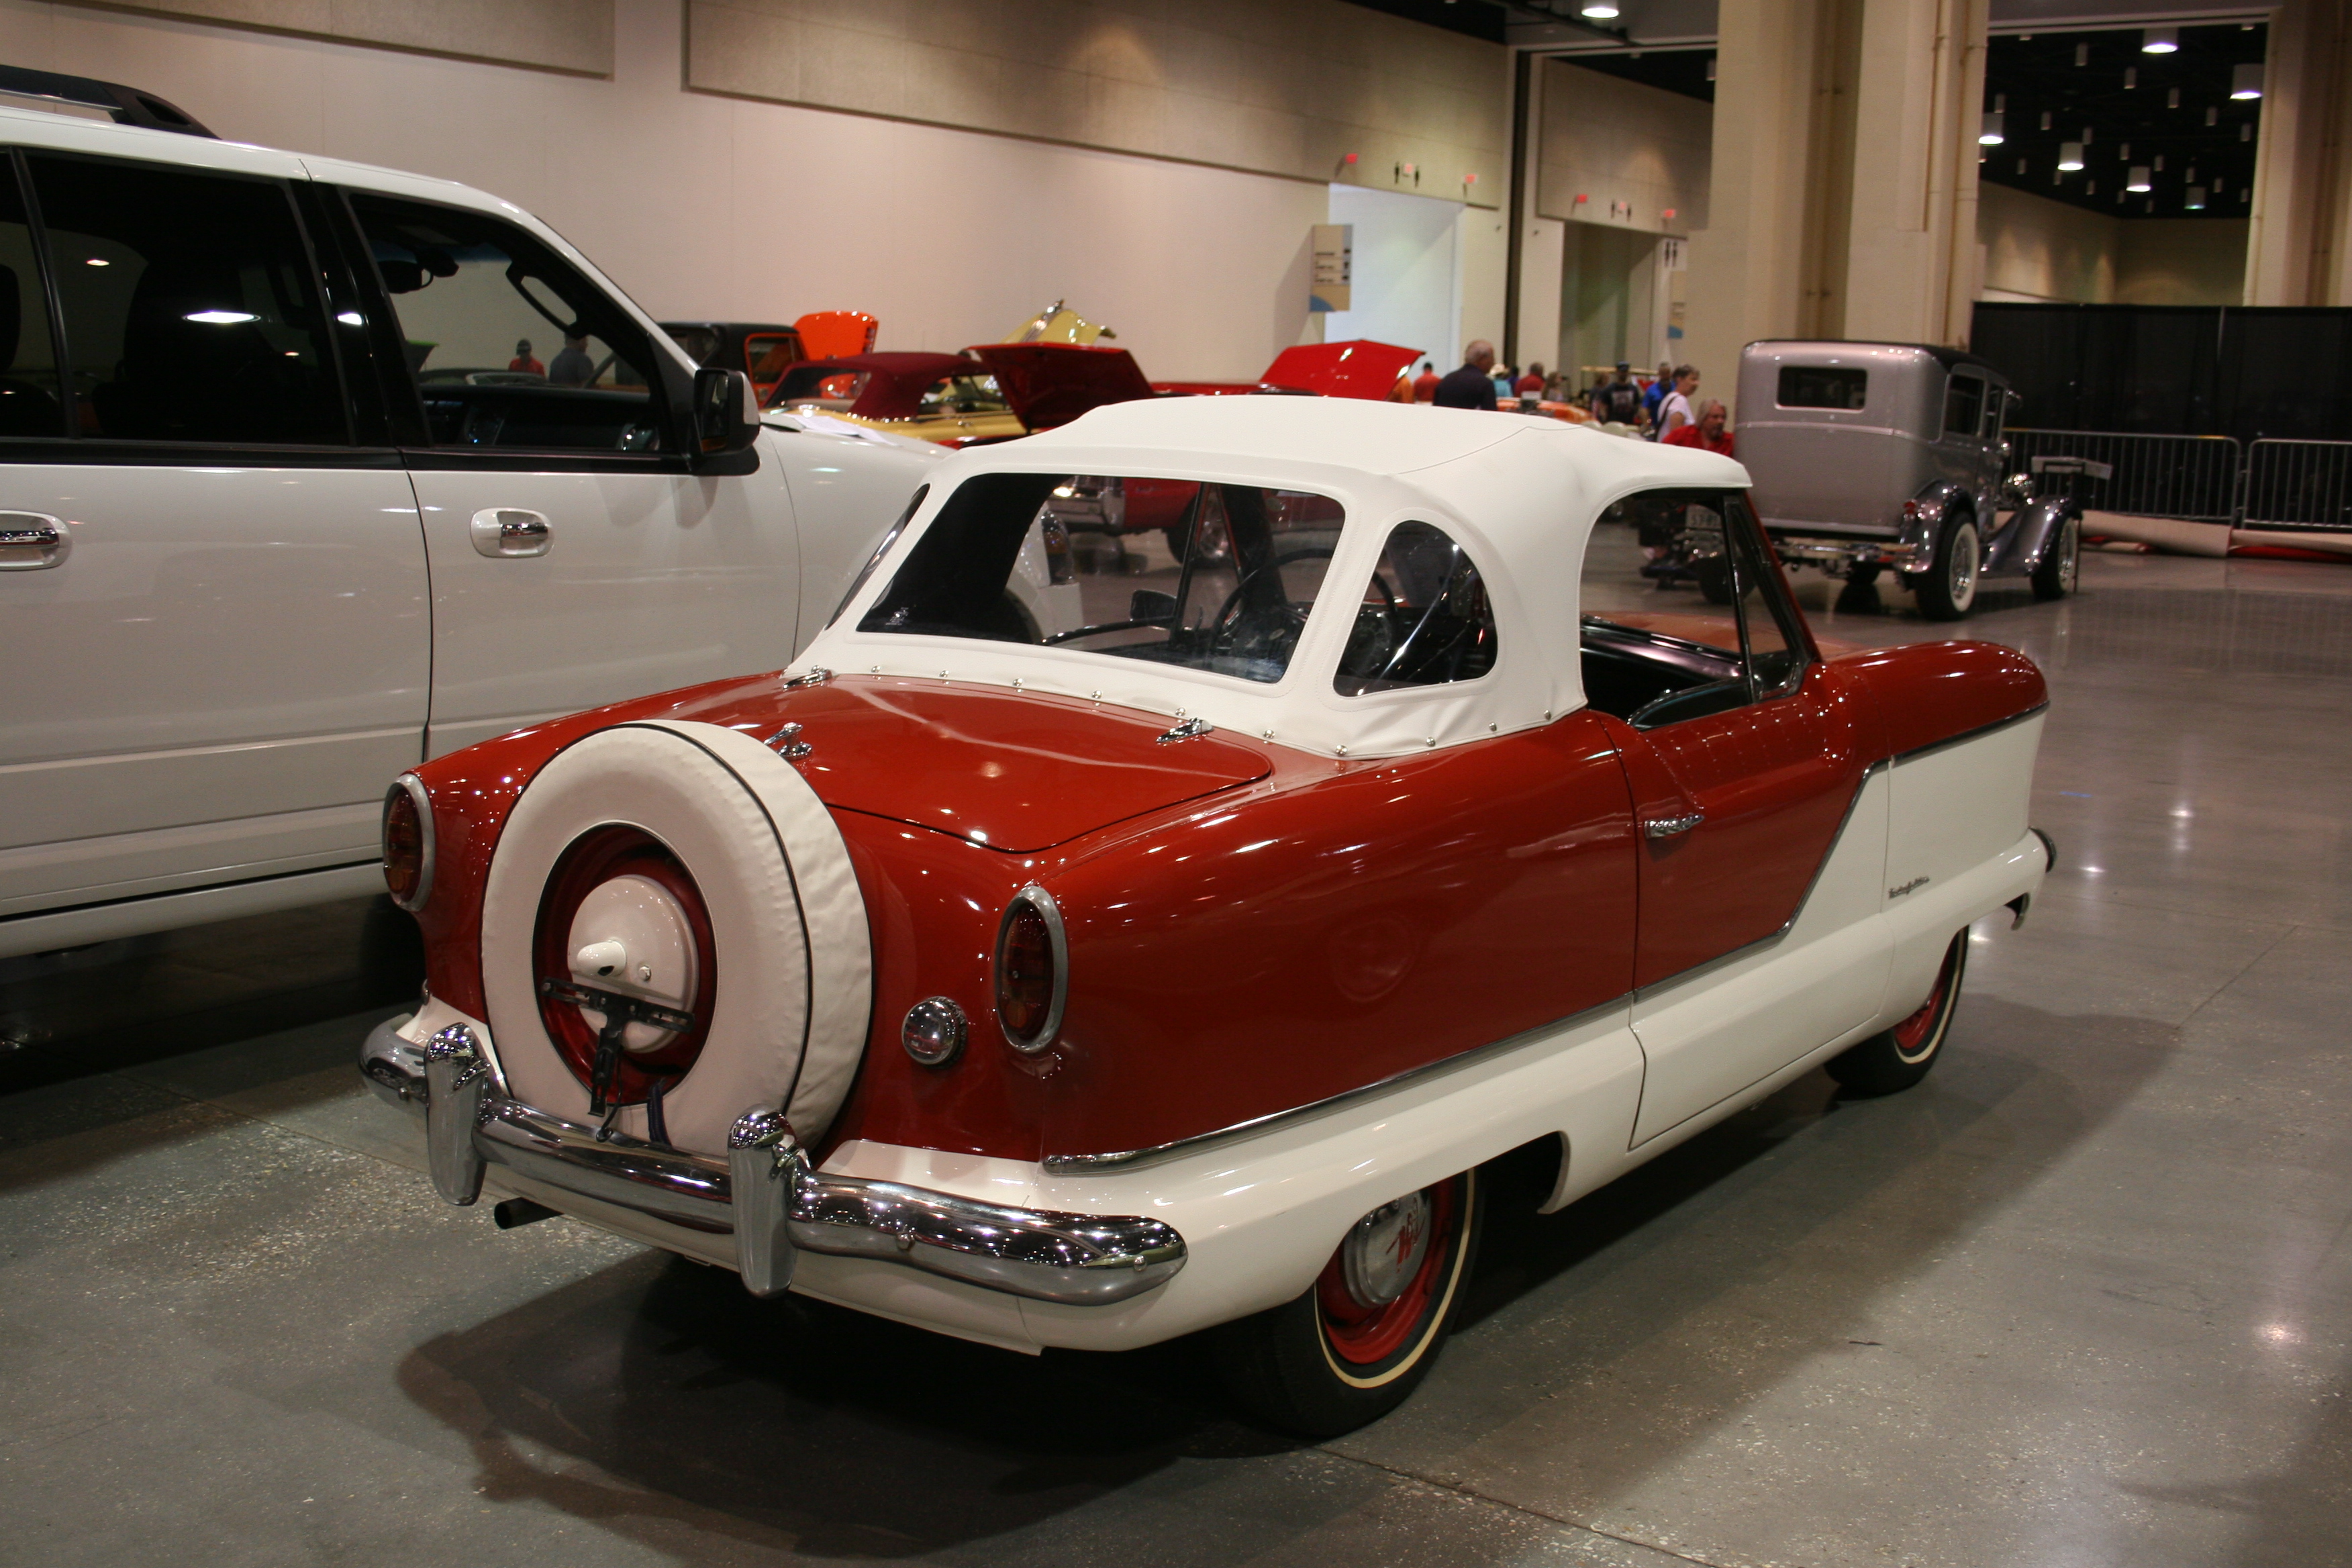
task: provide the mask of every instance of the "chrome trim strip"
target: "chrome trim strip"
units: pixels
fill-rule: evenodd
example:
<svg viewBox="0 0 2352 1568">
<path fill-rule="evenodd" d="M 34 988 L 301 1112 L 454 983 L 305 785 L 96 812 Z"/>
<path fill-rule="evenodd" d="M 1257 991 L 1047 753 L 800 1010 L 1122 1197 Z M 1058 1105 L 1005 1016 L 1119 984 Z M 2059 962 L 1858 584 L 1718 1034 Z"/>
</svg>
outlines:
<svg viewBox="0 0 2352 1568">
<path fill-rule="evenodd" d="M 1176 1229 L 1155 1218 L 1015 1208 L 899 1184 L 814 1170 L 779 1112 L 753 1110 L 739 1121 L 727 1160 L 681 1151 L 559 1118 L 501 1094 L 492 1083 L 471 1030 L 456 1025 L 422 1047 L 400 1037 L 395 1018 L 377 1025 L 361 1048 L 360 1073 L 380 1098 L 425 1117 L 436 1188 L 455 1204 L 478 1196 L 482 1166 L 496 1163 L 558 1190 L 706 1232 L 735 1236 L 739 1270 L 755 1294 L 772 1294 L 788 1286 L 798 1251 L 885 1260 L 1015 1296 L 1065 1304 L 1102 1305 L 1130 1300 L 1166 1282 L 1185 1266 L 1187 1246 Z"/>
<path fill-rule="evenodd" d="M 1895 755 L 1892 760 L 1896 764 L 1915 760 L 1978 739 L 2046 713 L 2050 705 L 2047 698 L 2041 703 L 2001 720 Z"/>
<path fill-rule="evenodd" d="M 1423 1079 L 1446 1074 L 1528 1044 L 1547 1034 L 1577 1027 L 1612 1011 L 1628 1009 L 1635 994 L 1628 992 L 1597 1005 L 1535 1027 L 1318 1100 L 1254 1118 L 1212 1131 L 1147 1147 L 1107 1153 L 1045 1155 L 1043 1163 L 1048 1173 L 1066 1174 L 1139 1167 L 1333 1110 Z"/>
</svg>

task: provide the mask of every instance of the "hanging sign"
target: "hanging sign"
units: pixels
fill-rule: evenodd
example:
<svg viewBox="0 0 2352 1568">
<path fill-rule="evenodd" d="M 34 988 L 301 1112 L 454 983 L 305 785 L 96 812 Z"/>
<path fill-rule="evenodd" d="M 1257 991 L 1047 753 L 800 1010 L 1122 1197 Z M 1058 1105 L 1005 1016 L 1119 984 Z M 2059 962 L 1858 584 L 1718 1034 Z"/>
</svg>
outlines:
<svg viewBox="0 0 2352 1568">
<path fill-rule="evenodd" d="M 1313 273 L 1309 307 L 1311 312 L 1344 311 L 1350 309 L 1352 273 L 1352 226 L 1342 224 L 1312 225 Z"/>
</svg>

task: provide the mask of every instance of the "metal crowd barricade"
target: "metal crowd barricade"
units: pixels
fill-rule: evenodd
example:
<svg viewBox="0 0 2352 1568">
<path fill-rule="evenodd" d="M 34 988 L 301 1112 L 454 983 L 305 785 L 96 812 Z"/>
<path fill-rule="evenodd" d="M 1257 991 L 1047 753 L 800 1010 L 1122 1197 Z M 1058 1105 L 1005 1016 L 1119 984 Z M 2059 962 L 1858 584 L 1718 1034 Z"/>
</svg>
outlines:
<svg viewBox="0 0 2352 1568">
<path fill-rule="evenodd" d="M 2011 471 L 2032 474 L 2042 493 L 2065 496 L 2089 510 L 2227 524 L 2237 521 L 2242 466 L 2242 446 L 2234 437 L 2154 435 L 2014 428 L 2006 432 L 2012 447 Z"/>
<path fill-rule="evenodd" d="M 2252 529 L 2296 530 L 2352 530 L 2352 442 L 2262 438 L 2254 441 L 2249 449 L 2243 492 L 2242 526 Z"/>
</svg>

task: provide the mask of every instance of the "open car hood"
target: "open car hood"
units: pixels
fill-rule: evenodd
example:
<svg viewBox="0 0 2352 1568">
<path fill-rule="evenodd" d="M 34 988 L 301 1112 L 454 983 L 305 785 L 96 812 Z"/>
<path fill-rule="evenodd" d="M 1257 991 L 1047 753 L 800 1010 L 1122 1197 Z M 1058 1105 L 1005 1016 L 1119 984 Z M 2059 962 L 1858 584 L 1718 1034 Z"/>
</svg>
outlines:
<svg viewBox="0 0 2352 1568">
<path fill-rule="evenodd" d="M 1036 431 L 1066 424 L 1097 406 L 1154 396 L 1153 389 L 1129 352 L 1118 348 L 1046 342 L 978 344 L 969 351 L 994 375 L 999 389 L 1025 426 Z"/>
<path fill-rule="evenodd" d="M 801 765 L 813 789 L 828 806 L 894 819 L 1019 854 L 1044 849 L 1118 821 L 1255 781 L 1271 771 L 1264 752 L 1213 733 L 1175 742 L 1158 742 L 1170 720 L 1074 700 L 885 678 L 841 677 L 820 688 L 793 694 L 789 709 L 812 752 Z"/>
<path fill-rule="evenodd" d="M 1421 351 L 1365 340 L 1351 340 L 1330 343 L 1295 345 L 1281 352 L 1260 378 L 1262 385 L 1328 396 L 1379 401 L 1389 397 L 1406 369 L 1421 355 Z"/>
</svg>

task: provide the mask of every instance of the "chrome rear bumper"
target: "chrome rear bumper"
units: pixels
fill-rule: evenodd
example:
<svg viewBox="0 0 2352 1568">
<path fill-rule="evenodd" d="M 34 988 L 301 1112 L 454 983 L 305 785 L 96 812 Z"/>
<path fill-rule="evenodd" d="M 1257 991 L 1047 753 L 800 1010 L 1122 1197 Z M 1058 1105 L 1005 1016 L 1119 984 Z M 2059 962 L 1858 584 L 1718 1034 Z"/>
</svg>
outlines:
<svg viewBox="0 0 2352 1568">
<path fill-rule="evenodd" d="M 789 1287 L 799 1251 L 878 1258 L 1025 1298 L 1073 1305 L 1108 1304 L 1131 1299 L 1165 1282 L 1183 1268 L 1186 1246 L 1175 1229 L 1155 1219 L 1015 1209 L 950 1194 L 814 1170 L 780 1111 L 756 1107 L 738 1121 L 726 1161 L 647 1142 L 551 1115 L 499 1092 L 474 1033 L 461 1025 L 444 1029 L 423 1046 L 409 1042 L 390 1020 L 373 1029 L 362 1047 L 359 1070 L 378 1097 L 424 1117 L 432 1181 L 443 1197 L 461 1206 L 478 1199 L 487 1166 L 496 1164 L 554 1188 L 700 1231 L 734 1236 L 738 1270 L 754 1295 L 772 1296 Z"/>
</svg>

